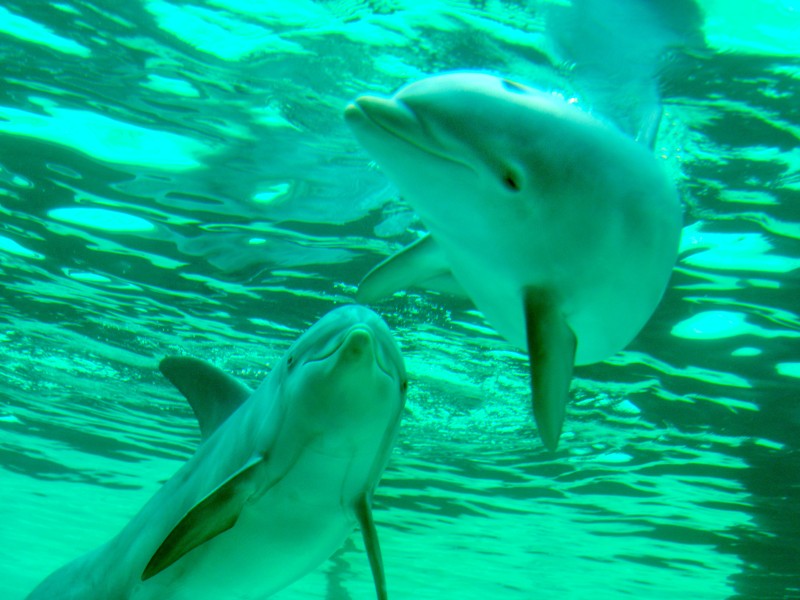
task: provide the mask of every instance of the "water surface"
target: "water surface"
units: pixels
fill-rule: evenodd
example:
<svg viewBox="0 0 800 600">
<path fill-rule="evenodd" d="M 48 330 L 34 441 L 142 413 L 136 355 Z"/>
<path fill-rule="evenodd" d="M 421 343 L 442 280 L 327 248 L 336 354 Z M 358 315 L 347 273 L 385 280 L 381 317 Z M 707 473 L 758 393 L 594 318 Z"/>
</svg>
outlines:
<svg viewBox="0 0 800 600">
<path fill-rule="evenodd" d="M 546 18 L 567 2 L 346 0 L 286 2 L 139 0 L 133 2 L 4 0 L 0 9 L 0 538 L 0 598 L 19 599 L 55 567 L 110 538 L 193 451 L 200 438 L 189 407 L 156 371 L 161 356 L 177 353 L 204 357 L 250 384 L 258 383 L 298 334 L 332 307 L 352 299 L 357 282 L 374 263 L 418 237 L 425 228 L 345 128 L 340 112 L 359 92 L 389 93 L 408 80 L 451 69 L 482 69 L 563 93 L 591 109 L 619 117 L 621 97 L 646 111 L 660 95 L 664 112 L 654 151 L 677 180 L 686 208 L 682 248 L 671 286 L 651 322 L 628 348 L 601 364 L 578 368 L 561 448 L 552 456 L 540 446 L 529 411 L 527 358 L 498 338 L 471 305 L 421 290 L 400 294 L 377 306 L 404 347 L 412 382 L 401 438 L 375 501 L 391 597 L 420 599 L 637 598 L 800 598 L 800 332 L 798 274 L 800 266 L 800 9 L 793 1 L 700 1 L 700 22 L 679 2 L 664 22 L 685 37 L 656 74 L 629 53 L 604 55 L 597 65 L 642 86 L 618 94 L 602 88 L 587 62 L 564 61 Z M 357 532 L 331 560 L 275 598 L 370 599 L 373 583 Z M 626 29 L 618 41 L 642 49 L 651 39 L 645 26 Z"/>
</svg>

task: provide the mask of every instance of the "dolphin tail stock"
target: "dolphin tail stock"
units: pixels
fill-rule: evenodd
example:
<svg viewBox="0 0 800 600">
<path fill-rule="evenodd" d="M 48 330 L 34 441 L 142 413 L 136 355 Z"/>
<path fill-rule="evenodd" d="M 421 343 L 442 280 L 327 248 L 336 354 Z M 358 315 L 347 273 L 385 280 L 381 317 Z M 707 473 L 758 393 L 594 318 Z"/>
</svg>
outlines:
<svg viewBox="0 0 800 600">
<path fill-rule="evenodd" d="M 377 600 L 388 600 L 385 576 L 382 558 L 378 536 L 372 513 L 372 503 L 370 494 L 364 494 L 358 500 L 355 508 L 356 516 L 359 522 L 375 585 Z"/>
<path fill-rule="evenodd" d="M 235 525 L 243 508 L 253 496 L 262 494 L 276 483 L 281 477 L 270 477 L 264 472 L 268 467 L 268 458 L 264 456 L 257 456 L 192 508 L 187 513 L 168 535 L 153 555 L 142 573 L 142 580 L 146 581 L 170 566 L 191 551 L 230 529 Z M 267 484 L 260 483 L 266 480 Z"/>
<path fill-rule="evenodd" d="M 452 275 L 448 262 L 441 249 L 432 236 L 428 234 L 381 262 L 364 277 L 358 286 L 357 300 L 364 305 L 389 296 L 397 291 L 414 287 L 440 291 L 462 297 L 468 297 Z"/>
<path fill-rule="evenodd" d="M 533 412 L 540 436 L 547 449 L 552 452 L 556 450 L 564 421 L 569 389 L 572 376 L 577 345 L 576 336 L 561 313 L 550 292 L 540 288 L 530 288 L 525 291 L 524 300 L 524 308 L 531 377 Z"/>
</svg>

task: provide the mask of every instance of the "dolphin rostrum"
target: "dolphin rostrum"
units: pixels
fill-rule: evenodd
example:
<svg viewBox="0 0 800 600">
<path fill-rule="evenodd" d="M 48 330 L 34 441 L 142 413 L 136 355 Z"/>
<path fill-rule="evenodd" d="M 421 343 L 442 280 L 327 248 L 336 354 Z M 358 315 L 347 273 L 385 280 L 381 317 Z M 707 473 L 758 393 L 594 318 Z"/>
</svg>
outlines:
<svg viewBox="0 0 800 600">
<path fill-rule="evenodd" d="M 186 396 L 198 418 L 203 440 L 195 455 L 152 497 L 114 539 L 51 574 L 30 594 L 29 600 L 193 600 L 230 598 L 260 600 L 291 583 L 320 564 L 338 548 L 356 525 L 360 524 L 379 599 L 387 598 L 381 555 L 371 509 L 373 493 L 387 463 L 399 428 L 407 384 L 403 358 L 387 326 L 376 314 L 363 306 L 349 305 L 330 312 L 299 338 L 255 391 L 201 360 L 170 356 L 160 363 L 161 372 Z"/>
<path fill-rule="evenodd" d="M 409 84 L 390 97 L 361 96 L 347 106 L 344 117 L 357 137 L 417 212 L 431 233 L 375 267 L 359 284 L 358 300 L 367 304 L 409 286 L 463 290 L 504 338 L 529 352 L 533 394 L 533 410 L 541 438 L 548 449 L 555 451 L 563 424 L 573 365 L 598 362 L 625 347 L 649 319 L 663 294 L 676 259 L 681 226 L 681 208 L 674 186 L 650 152 L 627 136 L 557 96 L 487 74 L 460 72 L 434 76 Z"/>
</svg>

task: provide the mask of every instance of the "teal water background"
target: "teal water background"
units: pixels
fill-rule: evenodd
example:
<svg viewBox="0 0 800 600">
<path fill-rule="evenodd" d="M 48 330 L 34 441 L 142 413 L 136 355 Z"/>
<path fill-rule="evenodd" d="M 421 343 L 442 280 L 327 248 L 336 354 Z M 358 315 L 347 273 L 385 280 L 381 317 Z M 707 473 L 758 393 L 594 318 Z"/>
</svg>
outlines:
<svg viewBox="0 0 800 600">
<path fill-rule="evenodd" d="M 546 7 L 566 2 L 346 0 L 285 2 L 230 0 L 43 1 L 2 0 L 0 15 L 0 598 L 17 600 L 53 569 L 110 538 L 191 453 L 200 438 L 189 407 L 156 371 L 159 357 L 177 352 L 205 358 L 251 384 L 257 383 L 300 332 L 331 308 L 352 298 L 357 282 L 375 262 L 417 238 L 424 227 L 347 131 L 340 114 L 346 102 L 361 92 L 390 92 L 410 79 L 451 69 L 482 69 L 574 93 L 571 66 L 556 59 L 543 22 Z M 792 0 L 701 1 L 703 47 L 677 55 L 660 77 L 664 114 L 655 152 L 676 177 L 686 208 L 684 239 L 672 284 L 652 321 L 630 346 L 604 363 L 577 369 L 565 432 L 557 454 L 544 452 L 529 414 L 527 357 L 498 338 L 471 306 L 444 296 L 410 290 L 377 306 L 403 345 L 412 383 L 400 441 L 376 497 L 376 515 L 392 599 L 800 598 L 800 77 L 800 6 Z M 331 560 L 275 598 L 372 598 L 372 582 L 360 538 L 356 533 Z"/>
</svg>

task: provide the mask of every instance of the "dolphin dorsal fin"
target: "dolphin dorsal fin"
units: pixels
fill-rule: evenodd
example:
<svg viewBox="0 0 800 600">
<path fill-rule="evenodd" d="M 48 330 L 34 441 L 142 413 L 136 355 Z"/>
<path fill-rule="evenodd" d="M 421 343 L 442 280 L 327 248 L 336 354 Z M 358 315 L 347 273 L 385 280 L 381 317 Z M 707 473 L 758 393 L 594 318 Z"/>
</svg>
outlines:
<svg viewBox="0 0 800 600">
<path fill-rule="evenodd" d="M 203 441 L 207 438 L 253 393 L 250 388 L 207 362 L 195 358 L 171 356 L 163 359 L 159 365 L 160 371 L 185 397 L 191 406 L 198 421 Z"/>
</svg>

